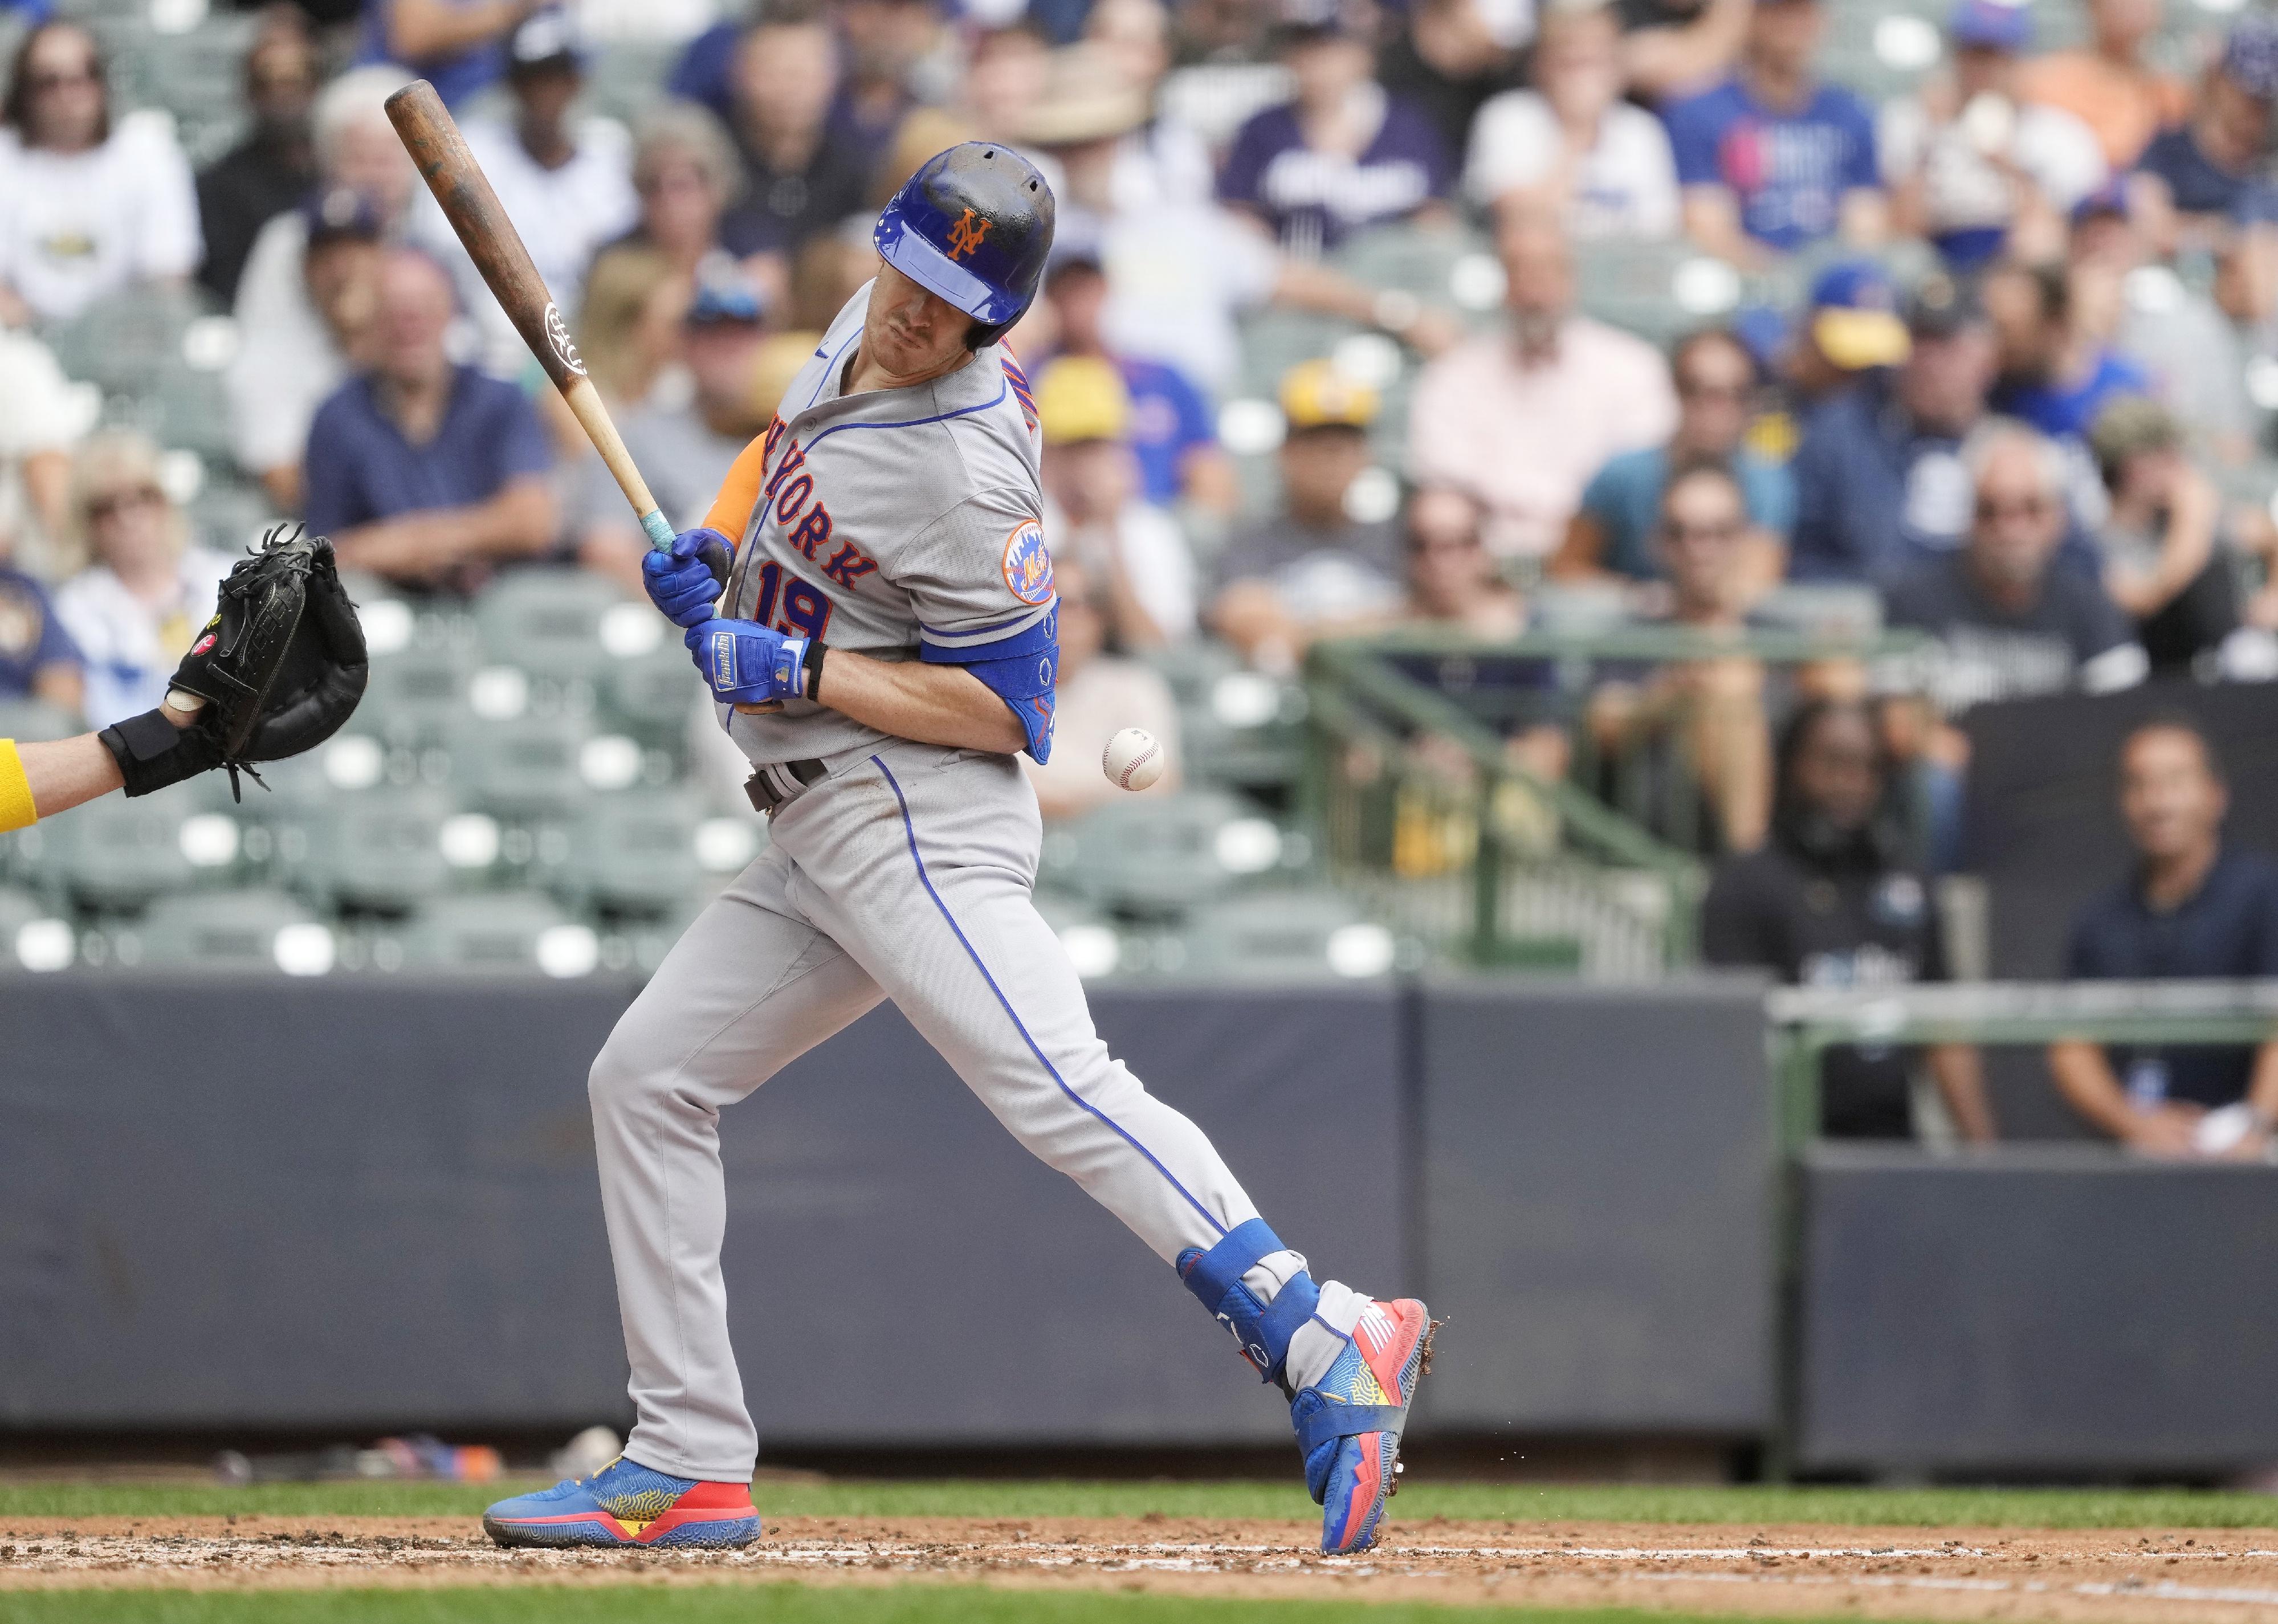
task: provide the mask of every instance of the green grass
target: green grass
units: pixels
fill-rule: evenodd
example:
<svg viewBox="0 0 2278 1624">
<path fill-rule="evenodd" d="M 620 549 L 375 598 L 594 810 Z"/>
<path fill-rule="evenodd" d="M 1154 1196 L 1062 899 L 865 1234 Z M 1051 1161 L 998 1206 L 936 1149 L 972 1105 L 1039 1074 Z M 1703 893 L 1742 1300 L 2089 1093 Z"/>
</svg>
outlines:
<svg viewBox="0 0 2278 1624">
<path fill-rule="evenodd" d="M 1394 1510 L 1397 1521 L 1413 1523 L 1435 1515 L 1466 1521 L 1617 1521 L 1660 1523 L 2041 1527 L 2060 1529 L 2139 1527 L 2278 1528 L 2278 1496 L 2178 1490 L 2112 1490 L 1516 1484 L 1425 1481 L 1406 1483 Z M 764 1516 L 1134 1516 L 1154 1511 L 1171 1516 L 1304 1521 L 1318 1515 L 1294 1475 L 1287 1482 L 859 1481 L 759 1484 L 755 1493 Z M 239 1515 L 309 1517 L 375 1515 L 474 1515 L 505 1490 L 447 1485 L 378 1483 L 221 1487 L 103 1484 L 0 1484 L 0 1517 Z"/>
<path fill-rule="evenodd" d="M 1526 1624 L 1767 1624 L 1727 1614 L 1714 1617 L 1632 1610 L 1526 1610 L 1419 1604 L 1204 1598 L 1179 1595 L 986 1590 L 975 1587 L 915 1584 L 883 1589 L 765 1584 L 739 1586 L 675 1586 L 667 1594 L 654 1586 L 497 1587 L 391 1590 L 184 1592 L 117 1590 L 0 1592 L 0 1615 L 12 1624 L 625 1624 L 651 1618 L 684 1624 L 1463 1624 L 1469 1620 L 1525 1619 Z"/>
</svg>

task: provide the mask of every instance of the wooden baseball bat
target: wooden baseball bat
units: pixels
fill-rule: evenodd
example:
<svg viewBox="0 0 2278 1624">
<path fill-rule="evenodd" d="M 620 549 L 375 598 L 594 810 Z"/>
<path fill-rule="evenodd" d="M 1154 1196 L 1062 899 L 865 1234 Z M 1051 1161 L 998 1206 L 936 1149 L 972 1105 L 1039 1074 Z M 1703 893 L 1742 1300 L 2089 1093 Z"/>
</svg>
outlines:
<svg viewBox="0 0 2278 1624">
<path fill-rule="evenodd" d="M 423 78 L 388 96 L 385 110 L 414 162 L 488 286 L 566 402 L 635 511 L 651 545 L 668 550 L 675 536 L 631 457 L 523 241 L 434 88 Z"/>
</svg>

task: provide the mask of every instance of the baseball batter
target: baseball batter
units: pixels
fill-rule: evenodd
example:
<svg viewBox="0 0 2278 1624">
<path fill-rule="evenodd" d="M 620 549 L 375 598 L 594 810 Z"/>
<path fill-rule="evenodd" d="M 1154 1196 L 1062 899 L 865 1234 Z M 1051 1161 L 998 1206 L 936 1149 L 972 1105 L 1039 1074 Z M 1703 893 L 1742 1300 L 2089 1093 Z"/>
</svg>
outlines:
<svg viewBox="0 0 2278 1624">
<path fill-rule="evenodd" d="M 1057 645 L 1051 563 L 1042 536 L 1037 437 L 1027 380 L 999 338 L 1031 303 L 1053 233 L 1053 196 L 1034 166 L 1003 146 L 965 142 L 926 163 L 878 221 L 878 276 L 848 303 L 785 396 L 776 419 L 738 460 L 703 529 L 649 556 L 650 595 L 681 626 L 730 734 L 755 766 L 749 793 L 772 821 L 769 849 L 692 924 L 614 1032 L 590 1074 L 599 1163 L 638 1420 L 623 1457 L 594 1477 L 493 1506 L 485 1525 L 504 1544 L 743 1545 L 761 1531 L 748 1489 L 758 1445 L 727 1328 L 720 1256 L 726 1204 L 716 1118 L 789 1062 L 890 996 L 1005 1127 L 1134 1230 L 1235 1334 L 1251 1365 L 1288 1393 L 1311 1492 L 1324 1505 L 1324 1549 L 1351 1552 L 1373 1541 L 1429 1336 L 1426 1308 L 1312 1280 L 1303 1258 L 1278 1239 L 1201 1131 L 1144 1089 L 1096 1035 L 1078 977 L 1031 902 L 1041 835 L 1036 802 L 1013 755 L 1051 750 Z"/>
</svg>

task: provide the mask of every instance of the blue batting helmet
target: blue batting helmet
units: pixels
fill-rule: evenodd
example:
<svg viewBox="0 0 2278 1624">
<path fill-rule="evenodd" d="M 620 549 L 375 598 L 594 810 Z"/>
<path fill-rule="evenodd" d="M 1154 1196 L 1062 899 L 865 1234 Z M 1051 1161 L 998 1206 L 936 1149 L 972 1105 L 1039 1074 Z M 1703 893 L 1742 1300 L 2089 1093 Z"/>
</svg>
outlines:
<svg viewBox="0 0 2278 1624">
<path fill-rule="evenodd" d="M 1025 313 L 1033 301 L 1051 248 L 1057 206 L 1049 186 L 1032 163 L 1002 144 L 967 141 L 944 150 L 924 164 L 885 207 L 873 236 L 881 257 L 907 277 L 975 318 L 974 348 L 992 341 Z"/>
</svg>

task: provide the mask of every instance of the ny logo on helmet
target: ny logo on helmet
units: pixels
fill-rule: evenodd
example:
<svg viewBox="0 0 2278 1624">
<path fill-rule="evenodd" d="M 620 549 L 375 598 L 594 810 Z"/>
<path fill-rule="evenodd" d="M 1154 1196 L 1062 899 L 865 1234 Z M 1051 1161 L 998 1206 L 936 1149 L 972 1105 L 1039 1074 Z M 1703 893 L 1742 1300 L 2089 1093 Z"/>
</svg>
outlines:
<svg viewBox="0 0 2278 1624">
<path fill-rule="evenodd" d="M 986 219 L 977 219 L 974 207 L 967 207 L 963 217 L 952 226 L 947 248 L 948 256 L 952 260 L 959 260 L 976 251 L 981 246 L 986 233 L 992 222 Z"/>
</svg>

